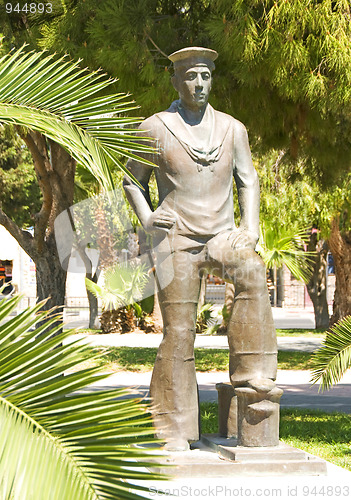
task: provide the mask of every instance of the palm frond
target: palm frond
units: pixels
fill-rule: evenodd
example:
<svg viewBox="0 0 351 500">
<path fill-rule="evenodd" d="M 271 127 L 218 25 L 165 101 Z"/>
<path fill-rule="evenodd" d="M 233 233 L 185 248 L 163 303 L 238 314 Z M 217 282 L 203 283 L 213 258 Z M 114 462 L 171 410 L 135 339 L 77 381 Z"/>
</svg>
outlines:
<svg viewBox="0 0 351 500">
<path fill-rule="evenodd" d="M 262 224 L 258 247 L 258 251 L 268 269 L 275 267 L 280 268 L 285 264 L 294 277 L 307 283 L 311 277 L 313 266 L 313 259 L 316 252 L 308 252 L 303 249 L 306 237 L 306 230 L 295 231 L 286 229 L 283 227 L 277 227 L 267 228 Z"/>
<path fill-rule="evenodd" d="M 90 280 L 86 279 L 86 286 L 96 297 L 101 299 L 102 303 L 104 309 L 117 309 L 134 303 L 142 299 L 142 294 L 149 278 L 145 265 L 139 265 L 134 262 L 126 262 L 128 263 L 117 264 L 105 270 L 104 275 L 104 286 L 96 284 Z"/>
<path fill-rule="evenodd" d="M 330 331 L 326 332 L 326 337 L 321 348 L 316 351 L 312 357 L 312 376 L 311 381 L 314 383 L 320 381 L 320 389 L 330 389 L 332 385 L 338 383 L 345 373 L 351 366 L 351 316 L 347 316 L 331 327 Z"/>
<path fill-rule="evenodd" d="M 210 303 L 206 303 L 201 306 L 201 308 L 197 311 L 196 328 L 197 333 L 201 333 L 205 335 L 211 335 L 215 334 L 218 329 L 220 325 L 217 321 L 217 319 L 214 314 L 214 305 Z"/>
<path fill-rule="evenodd" d="M 107 191 L 114 189 L 114 184 L 108 164 L 109 158 L 128 174 L 120 160 L 120 156 L 136 158 L 142 162 L 151 163 L 135 154 L 152 151 L 139 136 L 137 141 L 132 126 L 141 122 L 141 118 L 131 118 L 123 115 L 136 107 L 127 94 L 98 95 L 116 81 L 99 72 L 90 72 L 80 68 L 77 62 L 68 61 L 65 57 L 57 59 L 52 55 L 47 55 L 43 52 L 26 53 L 23 47 L 15 52 L 0 58 L 0 122 L 8 123 L 26 127 L 39 132 L 62 145 L 75 159 L 95 176 Z"/>
<path fill-rule="evenodd" d="M 5 315 L 18 304 L 19 297 L 0 301 L 0 316 L 3 321 L 0 328 L 0 497 L 5 499 L 22 500 L 92 500 L 124 498 L 140 498 L 136 490 L 147 490 L 142 486 L 133 486 L 130 481 L 160 477 L 148 472 L 144 467 L 151 464 L 154 454 L 134 445 L 155 442 L 147 407 L 137 400 L 122 398 L 129 393 L 124 390 L 111 390 L 91 391 L 88 386 L 103 379 L 108 375 L 100 373 L 96 367 L 71 372 L 71 368 L 82 362 L 98 355 L 96 351 L 78 341 L 69 343 L 70 331 L 59 333 L 54 317 L 45 321 L 48 313 L 38 311 L 42 303 L 28 309 L 8 322 Z M 41 329 L 29 330 L 38 319 L 44 323 Z"/>
</svg>

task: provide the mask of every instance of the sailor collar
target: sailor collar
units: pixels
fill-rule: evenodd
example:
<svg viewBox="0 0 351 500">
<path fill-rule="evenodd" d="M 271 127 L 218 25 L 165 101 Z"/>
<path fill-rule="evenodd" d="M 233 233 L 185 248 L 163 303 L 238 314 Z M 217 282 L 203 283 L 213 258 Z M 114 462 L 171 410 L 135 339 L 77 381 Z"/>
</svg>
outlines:
<svg viewBox="0 0 351 500">
<path fill-rule="evenodd" d="M 218 134 L 218 128 L 216 125 L 216 117 L 213 107 L 207 103 L 206 114 L 207 112 L 210 125 L 210 137 L 207 145 L 196 144 L 196 140 L 191 132 L 191 127 L 183 119 L 179 112 L 180 102 L 175 100 L 168 110 L 160 113 L 156 114 L 157 117 L 177 140 L 183 148 L 196 164 L 200 173 L 205 166 L 209 168 L 212 173 L 214 171 L 215 163 L 219 160 L 223 153 L 223 144 L 229 129 L 229 124 L 224 130 L 220 127 L 221 134 Z"/>
</svg>

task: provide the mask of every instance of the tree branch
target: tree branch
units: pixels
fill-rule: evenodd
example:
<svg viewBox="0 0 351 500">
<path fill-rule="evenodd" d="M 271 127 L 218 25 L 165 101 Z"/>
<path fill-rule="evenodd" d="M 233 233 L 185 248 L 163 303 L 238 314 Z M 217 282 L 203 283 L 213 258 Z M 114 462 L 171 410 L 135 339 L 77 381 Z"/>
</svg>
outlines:
<svg viewBox="0 0 351 500">
<path fill-rule="evenodd" d="M 161 55 L 167 59 L 168 59 L 168 55 L 163 52 L 157 45 L 145 30 L 144 33 L 147 38 L 157 50 Z"/>
<path fill-rule="evenodd" d="M 43 202 L 39 213 L 35 215 L 35 230 L 34 237 L 39 251 L 43 247 L 47 225 L 51 214 L 53 199 L 53 194 L 50 179 L 50 174 L 51 168 L 44 137 L 39 133 L 30 131 L 25 134 L 19 132 L 22 138 L 26 144 L 33 158 L 34 166 L 39 186 L 43 196 Z"/>
<path fill-rule="evenodd" d="M 26 253 L 34 259 L 33 236 L 27 231 L 20 229 L 15 222 L 11 219 L 3 212 L 0 207 L 0 225 L 4 226 L 7 230 L 16 240 Z"/>
</svg>

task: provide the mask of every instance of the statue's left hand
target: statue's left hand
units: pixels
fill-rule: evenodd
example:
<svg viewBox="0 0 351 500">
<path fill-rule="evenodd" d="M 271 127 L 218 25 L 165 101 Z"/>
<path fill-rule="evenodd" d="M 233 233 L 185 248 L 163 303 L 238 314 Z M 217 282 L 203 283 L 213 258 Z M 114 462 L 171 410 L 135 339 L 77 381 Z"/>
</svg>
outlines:
<svg viewBox="0 0 351 500">
<path fill-rule="evenodd" d="M 228 238 L 230 244 L 233 249 L 250 248 L 255 249 L 258 239 L 258 235 L 251 231 L 243 229 L 238 228 L 231 232 Z"/>
</svg>

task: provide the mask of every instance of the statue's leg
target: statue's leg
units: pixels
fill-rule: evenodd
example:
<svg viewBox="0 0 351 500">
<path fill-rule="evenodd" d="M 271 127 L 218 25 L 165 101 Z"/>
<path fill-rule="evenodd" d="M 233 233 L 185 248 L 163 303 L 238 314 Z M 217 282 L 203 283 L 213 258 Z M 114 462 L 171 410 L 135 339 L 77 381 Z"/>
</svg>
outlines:
<svg viewBox="0 0 351 500">
<path fill-rule="evenodd" d="M 169 450 L 186 449 L 189 441 L 195 441 L 199 439 L 199 418 L 198 393 L 195 370 L 194 349 L 196 318 L 196 312 L 200 283 L 198 264 L 201 252 L 195 254 L 185 251 L 171 253 L 162 263 L 162 272 L 166 274 L 168 267 L 173 276 L 172 281 L 165 287 L 159 286 L 159 300 L 164 326 L 164 336 L 159 348 L 153 371 L 150 389 L 151 396 L 154 407 L 154 421 L 158 437 L 166 442 L 166 446 Z"/>
<path fill-rule="evenodd" d="M 216 235 L 208 244 L 209 260 L 213 267 L 227 280 L 233 282 L 235 289 L 233 310 L 227 330 L 230 355 L 229 369 L 231 382 L 234 388 L 237 399 L 237 421 L 238 445 L 246 447 L 269 446 L 277 446 L 279 442 L 279 401 L 283 391 L 275 386 L 277 366 L 277 347 L 275 330 L 266 281 L 266 271 L 262 259 L 251 249 L 243 249 L 233 250 L 228 243 L 228 233 Z"/>
<path fill-rule="evenodd" d="M 270 379 L 275 380 L 277 369 L 277 345 L 275 328 L 271 309 L 270 300 L 266 283 L 266 269 L 262 260 L 253 250 L 243 249 L 236 251 L 234 277 L 235 290 L 233 312 L 228 327 L 228 340 L 230 351 L 230 375 L 233 386 L 241 386 L 248 381 L 252 382 L 256 379 Z"/>
<path fill-rule="evenodd" d="M 269 379 L 275 380 L 277 368 L 277 348 L 276 335 L 266 281 L 266 269 L 262 260 L 253 249 L 232 250 L 224 233 L 219 235 L 212 239 L 208 246 L 211 268 L 214 274 L 216 273 L 234 284 L 235 290 L 233 311 L 228 327 L 228 340 L 230 352 L 230 379 L 234 387 L 251 386 L 266 380 L 264 387 L 269 390 Z"/>
</svg>

